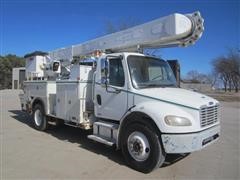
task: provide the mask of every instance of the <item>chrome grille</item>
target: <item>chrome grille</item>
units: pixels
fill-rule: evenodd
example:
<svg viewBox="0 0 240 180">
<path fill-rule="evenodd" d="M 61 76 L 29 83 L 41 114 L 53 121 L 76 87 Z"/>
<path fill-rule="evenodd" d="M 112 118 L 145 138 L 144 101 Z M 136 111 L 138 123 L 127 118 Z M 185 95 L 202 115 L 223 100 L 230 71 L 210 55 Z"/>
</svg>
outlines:
<svg viewBox="0 0 240 180">
<path fill-rule="evenodd" d="M 219 109 L 218 105 L 213 106 L 209 107 L 205 106 L 200 109 L 200 117 L 201 127 L 205 127 L 212 124 L 216 123 L 218 120 L 218 109 Z"/>
</svg>

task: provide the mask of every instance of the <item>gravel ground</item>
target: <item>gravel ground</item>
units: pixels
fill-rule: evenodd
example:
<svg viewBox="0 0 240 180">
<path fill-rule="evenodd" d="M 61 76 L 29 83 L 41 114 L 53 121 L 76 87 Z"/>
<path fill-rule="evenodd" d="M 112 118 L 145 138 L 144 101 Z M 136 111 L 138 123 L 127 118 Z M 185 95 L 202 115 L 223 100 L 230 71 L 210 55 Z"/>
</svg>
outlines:
<svg viewBox="0 0 240 180">
<path fill-rule="evenodd" d="M 240 158 L 239 153 L 240 135 L 239 137 L 240 106 L 240 102 L 221 102 L 221 127 L 222 125 L 220 140 L 216 143 L 208 147 L 203 150 L 186 156 L 180 155 L 172 155 L 167 157 L 164 167 L 158 169 L 149 174 L 143 174 L 131 169 L 126 166 L 120 151 L 116 151 L 112 148 L 106 146 L 89 140 L 85 136 L 89 133 L 79 129 L 65 126 L 60 128 L 51 128 L 46 132 L 40 132 L 33 129 L 30 119 L 28 115 L 20 111 L 20 103 L 18 97 L 19 91 L 15 90 L 2 90 L 0 93 L 0 125 L 1 159 L 0 163 L 1 171 L 0 179 L 83 179 L 81 178 L 90 179 L 111 179 L 115 178 L 122 179 L 214 179 L 240 179 L 239 172 L 239 162 Z"/>
</svg>

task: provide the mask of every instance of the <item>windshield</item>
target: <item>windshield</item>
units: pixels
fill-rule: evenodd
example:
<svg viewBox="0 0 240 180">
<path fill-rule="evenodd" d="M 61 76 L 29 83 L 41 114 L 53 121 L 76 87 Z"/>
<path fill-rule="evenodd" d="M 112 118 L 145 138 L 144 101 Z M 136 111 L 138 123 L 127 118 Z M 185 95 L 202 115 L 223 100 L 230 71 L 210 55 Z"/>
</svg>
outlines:
<svg viewBox="0 0 240 180">
<path fill-rule="evenodd" d="M 134 56 L 130 55 L 132 56 L 128 56 L 127 60 L 129 68 L 131 78 L 133 86 L 136 88 L 160 87 L 172 86 L 176 87 L 176 80 L 172 71 L 167 62 L 164 61 L 156 58 L 150 57 L 138 56 Z"/>
</svg>

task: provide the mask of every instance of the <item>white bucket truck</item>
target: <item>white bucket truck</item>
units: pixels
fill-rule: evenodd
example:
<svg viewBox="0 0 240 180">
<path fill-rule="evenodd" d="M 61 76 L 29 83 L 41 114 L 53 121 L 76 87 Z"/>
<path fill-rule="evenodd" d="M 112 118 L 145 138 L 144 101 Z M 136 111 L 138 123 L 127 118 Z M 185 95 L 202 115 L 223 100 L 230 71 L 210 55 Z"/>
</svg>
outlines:
<svg viewBox="0 0 240 180">
<path fill-rule="evenodd" d="M 182 89 L 176 86 L 176 80 L 168 63 L 161 59 L 141 53 L 146 48 L 177 47 L 175 46 L 185 47 L 193 44 L 201 37 L 203 30 L 203 20 L 199 12 L 189 14 L 174 14 L 122 31 L 108 35 L 80 44 L 60 49 L 47 53 L 37 52 L 26 55 L 26 80 L 24 84 L 24 94 L 20 96 L 22 108 L 31 114 L 35 128 L 42 131 L 47 129 L 48 123 L 55 122 L 60 122 L 87 130 L 92 129 L 92 134 L 88 138 L 101 143 L 121 149 L 128 165 L 136 170 L 147 173 L 162 165 L 167 153 L 187 153 L 200 150 L 216 141 L 220 134 L 219 109 L 219 103 L 214 99 L 202 94 Z"/>
</svg>

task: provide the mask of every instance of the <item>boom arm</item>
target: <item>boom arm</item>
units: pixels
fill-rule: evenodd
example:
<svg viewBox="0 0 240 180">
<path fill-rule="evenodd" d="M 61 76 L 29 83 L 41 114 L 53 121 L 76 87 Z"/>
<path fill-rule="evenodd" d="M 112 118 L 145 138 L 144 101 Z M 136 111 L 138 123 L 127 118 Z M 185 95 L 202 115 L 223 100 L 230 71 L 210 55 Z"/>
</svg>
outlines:
<svg viewBox="0 0 240 180">
<path fill-rule="evenodd" d="M 59 60 L 62 59 L 66 60 L 71 61 L 73 56 L 83 56 L 88 55 L 96 50 L 102 50 L 100 51 L 111 50 L 112 52 L 127 51 L 135 51 L 139 48 L 151 48 L 174 47 L 178 46 L 182 47 L 186 47 L 195 43 L 201 36 L 204 30 L 203 23 L 204 21 L 199 12 L 193 12 L 195 13 L 185 15 L 176 13 L 144 24 L 140 25 L 121 31 L 98 38 L 93 40 L 88 41 L 84 43 L 64 48 L 49 52 L 50 57 L 55 60 Z"/>
</svg>

